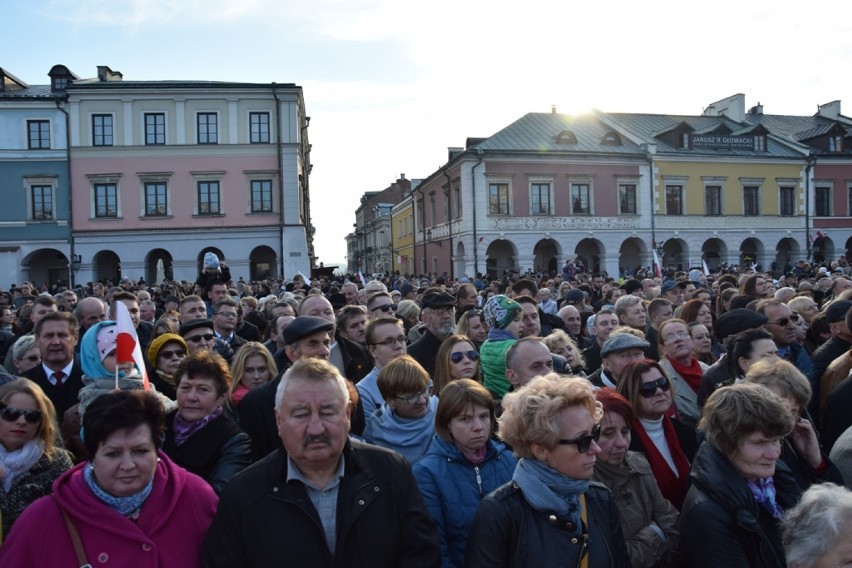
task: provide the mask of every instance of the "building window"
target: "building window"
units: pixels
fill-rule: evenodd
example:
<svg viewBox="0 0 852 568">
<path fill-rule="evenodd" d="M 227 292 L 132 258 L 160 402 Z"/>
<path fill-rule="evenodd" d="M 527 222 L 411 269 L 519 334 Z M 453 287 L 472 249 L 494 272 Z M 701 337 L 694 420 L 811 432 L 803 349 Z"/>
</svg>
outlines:
<svg viewBox="0 0 852 568">
<path fill-rule="evenodd" d="M 705 186 L 705 215 L 712 216 L 718 216 L 722 214 L 721 198 L 722 192 L 721 186 Z"/>
<path fill-rule="evenodd" d="M 766 151 L 766 135 L 756 135 L 754 138 L 754 151 Z"/>
<path fill-rule="evenodd" d="M 815 206 L 814 211 L 814 216 L 819 217 L 826 217 L 831 216 L 831 187 L 825 186 L 815 186 L 814 201 Z"/>
<path fill-rule="evenodd" d="M 780 215 L 785 216 L 793 216 L 795 213 L 795 188 L 793 187 L 786 186 L 780 188 L 779 205 Z"/>
<path fill-rule="evenodd" d="M 94 184 L 94 205 L 96 218 L 118 218 L 117 199 L 117 185 L 113 183 L 108 183 L 104 184 Z"/>
<path fill-rule="evenodd" d="M 460 219 L 462 216 L 462 203 L 460 187 L 457 184 L 453 189 L 454 198 L 456 215 L 455 216 L 456 219 Z"/>
<path fill-rule="evenodd" d="M 550 187 L 550 183 L 531 183 L 531 215 L 550 215 L 552 212 L 551 208 Z"/>
<path fill-rule="evenodd" d="M 678 135 L 678 149 L 690 149 L 690 142 L 689 133 L 682 133 Z"/>
<path fill-rule="evenodd" d="M 27 120 L 28 132 L 28 145 L 29 149 L 50 149 L 50 125 L 48 120 Z"/>
<path fill-rule="evenodd" d="M 840 135 L 831 135 L 828 140 L 829 144 L 829 151 L 833 153 L 843 153 L 843 137 Z"/>
<path fill-rule="evenodd" d="M 218 115 L 215 113 L 197 113 L 197 136 L 198 144 L 218 144 Z"/>
<path fill-rule="evenodd" d="M 251 213 L 267 213 L 273 211 L 272 200 L 272 180 L 251 180 Z"/>
<path fill-rule="evenodd" d="M 197 183 L 198 191 L 198 215 L 217 215 L 221 213 L 220 206 L 220 185 L 218 181 L 200 181 Z"/>
<path fill-rule="evenodd" d="M 759 215 L 759 188 L 756 186 L 745 186 L 743 189 L 743 207 L 744 215 L 749 216 L 755 216 Z"/>
<path fill-rule="evenodd" d="M 623 215 L 633 214 L 637 214 L 636 195 L 636 184 L 619 184 L 619 213 Z"/>
<path fill-rule="evenodd" d="M 145 133 L 145 145 L 165 145 L 165 113 L 144 113 Z"/>
<path fill-rule="evenodd" d="M 113 146 L 113 116 L 108 114 L 96 114 L 92 116 L 92 142 L 93 146 Z"/>
<path fill-rule="evenodd" d="M 590 185 L 585 183 L 576 183 L 571 185 L 571 193 L 572 213 L 576 215 L 587 215 L 591 214 L 591 194 Z"/>
<path fill-rule="evenodd" d="M 683 215 L 683 185 L 666 185 L 666 215 Z"/>
<path fill-rule="evenodd" d="M 250 112 L 250 143 L 270 143 L 270 116 L 268 112 Z"/>
<path fill-rule="evenodd" d="M 53 196 L 53 186 L 49 185 L 31 185 L 32 207 L 32 219 L 38 221 L 49 221 L 54 219 Z"/>
<path fill-rule="evenodd" d="M 144 185 L 145 192 L 144 196 L 145 202 L 145 217 L 164 216 L 168 216 L 167 189 L 167 185 L 163 182 L 149 182 Z"/>
<path fill-rule="evenodd" d="M 509 215 L 509 191 L 508 184 L 502 183 L 493 183 L 489 185 L 489 214 L 496 215 Z"/>
</svg>

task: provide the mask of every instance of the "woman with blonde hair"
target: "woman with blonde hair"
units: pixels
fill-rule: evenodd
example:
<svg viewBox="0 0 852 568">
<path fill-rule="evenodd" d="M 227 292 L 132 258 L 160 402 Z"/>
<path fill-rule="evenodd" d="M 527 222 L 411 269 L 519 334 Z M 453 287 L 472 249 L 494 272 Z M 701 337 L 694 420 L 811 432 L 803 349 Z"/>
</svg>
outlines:
<svg viewBox="0 0 852 568">
<path fill-rule="evenodd" d="M 435 362 L 435 372 L 433 376 L 434 385 L 433 394 L 439 396 L 444 388 L 452 381 L 464 378 L 473 379 L 481 383 L 481 374 L 479 360 L 479 354 L 472 342 L 468 337 L 461 335 L 451 335 L 444 340 L 438 350 Z"/>
<path fill-rule="evenodd" d="M 552 354 L 558 355 L 564 358 L 566 369 L 570 369 L 571 374 L 578 376 L 585 376 L 584 370 L 586 363 L 581 351 L 572 338 L 564 331 L 560 329 L 554 329 L 550 334 L 542 339 L 542 341 Z"/>
<path fill-rule="evenodd" d="M 231 363 L 231 374 L 233 379 L 228 392 L 227 403 L 234 408 L 238 406 L 242 399 L 249 391 L 270 381 L 275 376 L 277 369 L 275 362 L 268 349 L 258 342 L 248 342 L 238 349 Z"/>
<path fill-rule="evenodd" d="M 585 378 L 564 378 L 554 372 L 534 379 L 523 388 L 505 395 L 502 402 L 504 411 L 499 420 L 499 434 L 519 458 L 512 480 L 483 499 L 471 525 L 466 551 L 467 566 L 537 566 L 546 568 L 560 566 L 587 566 L 591 568 L 631 566 L 612 493 L 601 484 L 591 481 L 597 456 L 602 451 L 596 442 L 602 413 L 602 405 L 595 400 L 594 389 Z"/>
<path fill-rule="evenodd" d="M 0 511 L 2 515 L 2 537 L 6 535 L 25 508 L 42 496 L 50 494 L 53 481 L 73 465 L 70 453 L 56 446 L 57 426 L 54 406 L 37 384 L 27 379 L 16 379 L 0 387 L 0 479 L 2 483 L 0 494 Z"/>
</svg>

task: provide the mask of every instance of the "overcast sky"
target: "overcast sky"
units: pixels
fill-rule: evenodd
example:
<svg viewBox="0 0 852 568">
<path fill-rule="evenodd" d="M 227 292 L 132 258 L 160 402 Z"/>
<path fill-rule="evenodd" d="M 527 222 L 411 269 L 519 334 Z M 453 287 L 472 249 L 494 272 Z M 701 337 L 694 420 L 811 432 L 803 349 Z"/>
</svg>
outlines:
<svg viewBox="0 0 852 568">
<path fill-rule="evenodd" d="M 5 0 L 2 4 L 3 38 L 0 65 L 29 84 L 48 84 L 47 72 L 55 64 L 64 64 L 80 77 L 94 77 L 99 64 L 122 72 L 127 80 L 204 80 L 295 83 L 303 87 L 313 147 L 311 185 L 317 256 L 327 265 L 345 262 L 345 235 L 351 231 L 359 198 L 364 192 L 384 189 L 403 172 L 409 179 L 427 177 L 447 160 L 447 146 L 463 146 L 467 137 L 489 136 L 529 112 L 549 112 L 553 104 L 561 113 L 576 114 L 595 108 L 612 112 L 699 114 L 708 103 L 739 92 L 745 93 L 747 108 L 761 102 L 766 114 L 814 114 L 818 104 L 845 98 L 843 111 L 852 116 L 849 66 L 852 61 L 852 3 L 843 0 L 694 2 L 688 1 L 485 1 L 295 0 Z"/>
</svg>

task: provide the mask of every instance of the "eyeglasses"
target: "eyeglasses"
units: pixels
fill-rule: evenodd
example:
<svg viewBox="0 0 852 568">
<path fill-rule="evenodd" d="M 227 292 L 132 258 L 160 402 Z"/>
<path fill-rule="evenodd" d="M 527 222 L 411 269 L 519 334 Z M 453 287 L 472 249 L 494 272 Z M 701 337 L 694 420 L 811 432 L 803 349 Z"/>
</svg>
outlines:
<svg viewBox="0 0 852 568">
<path fill-rule="evenodd" d="M 463 352 L 454 352 L 450 354 L 450 361 L 456 364 L 461 362 L 465 358 L 472 362 L 477 362 L 480 357 L 478 352 L 474 350 Z"/>
<path fill-rule="evenodd" d="M 792 314 L 788 317 L 784 317 L 779 319 L 774 322 L 766 322 L 769 324 L 778 325 L 782 327 L 786 326 L 791 320 L 794 324 L 798 321 L 799 317 L 797 314 Z"/>
<path fill-rule="evenodd" d="M 406 336 L 397 336 L 399 337 L 389 338 L 382 341 L 373 343 L 375 345 L 390 346 L 396 344 L 406 344 Z"/>
<path fill-rule="evenodd" d="M 172 358 L 180 358 L 186 355 L 185 351 L 181 349 L 177 349 L 175 350 L 164 350 L 160 351 L 159 356 L 162 357 L 171 359 Z"/>
<path fill-rule="evenodd" d="M 424 389 L 415 393 L 411 393 L 406 395 L 396 396 L 394 398 L 404 401 L 409 404 L 413 404 L 417 402 L 421 397 L 428 399 L 429 396 L 433 387 L 432 381 L 429 381 Z"/>
<path fill-rule="evenodd" d="M 587 453 L 591 447 L 593 441 L 597 442 L 600 436 L 600 430 L 596 427 L 591 434 L 587 434 L 574 439 L 558 439 L 558 445 L 576 445 L 579 453 Z"/>
<path fill-rule="evenodd" d="M 203 340 L 208 342 L 214 339 L 214 334 L 203 334 L 190 337 L 186 337 L 185 340 L 194 343 L 198 343 Z"/>
<path fill-rule="evenodd" d="M 668 334 L 663 337 L 664 341 L 667 342 L 672 341 L 678 338 L 684 339 L 689 338 L 689 333 L 686 331 L 680 331 L 680 332 Z"/>
<path fill-rule="evenodd" d="M 377 306 L 371 309 L 371 311 L 379 310 L 383 312 L 383 313 L 392 312 L 396 310 L 396 306 L 393 304 L 383 304 L 385 305 Z"/>
<path fill-rule="evenodd" d="M 639 389 L 640 396 L 649 399 L 655 396 L 657 389 L 659 389 L 665 392 L 669 391 L 670 387 L 669 381 L 664 376 L 652 382 L 644 383 Z"/>
<path fill-rule="evenodd" d="M 220 316 L 230 319 L 235 318 L 237 318 L 237 313 L 233 312 L 223 312 L 219 311 L 221 312 L 217 312 L 213 315 Z"/>
<path fill-rule="evenodd" d="M 33 424 L 37 424 L 41 422 L 42 418 L 42 412 L 39 410 L 25 410 L 4 406 L 0 412 L 0 418 L 7 422 L 15 422 L 22 416 L 24 416 L 26 422 Z"/>
</svg>

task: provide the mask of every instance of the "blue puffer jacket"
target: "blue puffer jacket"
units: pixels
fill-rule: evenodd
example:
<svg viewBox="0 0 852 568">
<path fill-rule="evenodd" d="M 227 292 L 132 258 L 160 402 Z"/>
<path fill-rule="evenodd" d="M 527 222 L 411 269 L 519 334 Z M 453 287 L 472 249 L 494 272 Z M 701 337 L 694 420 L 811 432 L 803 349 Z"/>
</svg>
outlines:
<svg viewBox="0 0 852 568">
<path fill-rule="evenodd" d="M 428 509 L 438 527 L 441 539 L 442 568 L 462 568 L 464 564 L 465 547 L 470 525 L 482 498 L 511 479 L 517 460 L 503 444 L 492 440 L 488 440 L 485 460 L 479 466 L 475 466 L 452 444 L 435 435 L 427 453 L 412 469 Z"/>
</svg>

